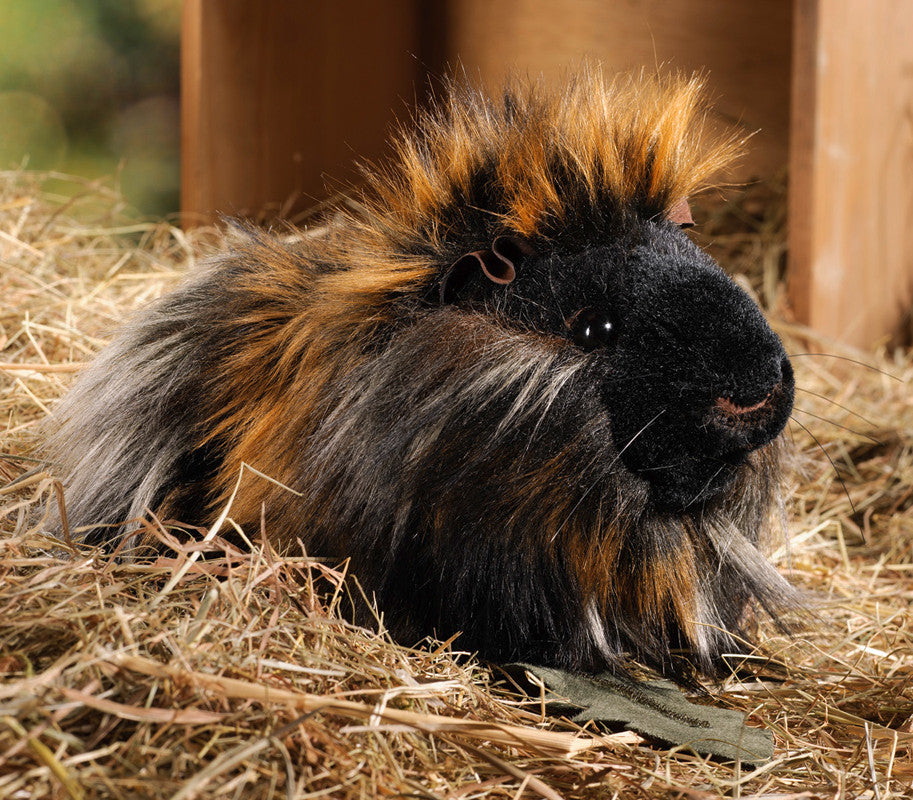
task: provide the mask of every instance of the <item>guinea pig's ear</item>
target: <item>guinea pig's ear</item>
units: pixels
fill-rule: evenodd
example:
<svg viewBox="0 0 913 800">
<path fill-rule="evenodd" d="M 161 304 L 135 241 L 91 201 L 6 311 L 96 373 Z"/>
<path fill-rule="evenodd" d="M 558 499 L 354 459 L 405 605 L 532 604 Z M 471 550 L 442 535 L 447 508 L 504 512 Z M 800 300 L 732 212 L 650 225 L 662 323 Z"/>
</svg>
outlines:
<svg viewBox="0 0 913 800">
<path fill-rule="evenodd" d="M 499 236 L 494 239 L 491 250 L 474 251 L 466 254 L 453 263 L 443 278 L 440 287 L 440 299 L 442 304 L 453 303 L 478 269 L 491 282 L 500 285 L 506 285 L 513 281 L 516 276 L 516 267 L 524 258 L 534 252 L 526 241 L 514 236 Z"/>
<path fill-rule="evenodd" d="M 687 199 L 682 199 L 671 208 L 667 218 L 672 222 L 682 228 L 688 228 L 695 225 Z"/>
<path fill-rule="evenodd" d="M 497 277 L 502 271 L 502 264 L 492 251 L 479 250 L 468 253 L 456 260 L 443 276 L 440 287 L 440 300 L 442 304 L 455 302 L 461 292 L 467 285 L 475 274 L 480 271 L 496 283 L 509 283 L 513 278 L 512 274 L 507 280 Z"/>
<path fill-rule="evenodd" d="M 497 257 L 508 269 L 512 280 L 516 273 L 516 268 L 520 266 L 525 259 L 534 254 L 534 249 L 526 239 L 513 235 L 502 235 L 493 239 L 492 250 Z"/>
</svg>

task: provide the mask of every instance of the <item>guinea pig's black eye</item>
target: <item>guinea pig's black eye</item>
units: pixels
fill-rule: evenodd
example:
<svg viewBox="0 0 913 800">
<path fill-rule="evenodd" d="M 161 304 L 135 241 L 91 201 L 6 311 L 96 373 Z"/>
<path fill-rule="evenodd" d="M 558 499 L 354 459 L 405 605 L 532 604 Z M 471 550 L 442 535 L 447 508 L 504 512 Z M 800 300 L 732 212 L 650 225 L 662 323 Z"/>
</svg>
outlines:
<svg viewBox="0 0 913 800">
<path fill-rule="evenodd" d="M 578 312 L 568 320 L 568 326 L 572 340 L 579 347 L 588 350 L 607 345 L 613 341 L 616 333 L 615 325 L 609 315 L 604 312 L 588 308 Z"/>
</svg>

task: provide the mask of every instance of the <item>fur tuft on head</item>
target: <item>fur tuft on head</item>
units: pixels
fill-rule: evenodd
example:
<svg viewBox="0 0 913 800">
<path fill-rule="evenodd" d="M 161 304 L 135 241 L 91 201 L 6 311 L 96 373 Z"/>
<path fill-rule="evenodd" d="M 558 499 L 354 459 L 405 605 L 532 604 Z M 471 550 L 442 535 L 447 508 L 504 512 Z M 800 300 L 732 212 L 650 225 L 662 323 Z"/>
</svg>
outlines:
<svg viewBox="0 0 913 800">
<path fill-rule="evenodd" d="M 742 144 L 733 136 L 716 136 L 709 130 L 702 101 L 703 82 L 700 77 L 629 75 L 607 82 L 599 70 L 591 67 L 578 74 L 563 91 L 549 91 L 539 84 L 515 80 L 496 101 L 470 88 L 454 89 L 445 102 L 418 117 L 417 130 L 402 134 L 397 143 L 397 158 L 385 169 L 371 173 L 370 219 L 398 245 L 434 253 L 446 252 L 455 240 L 465 249 L 472 232 L 489 241 L 498 232 L 511 232 L 531 238 L 576 235 L 587 239 L 612 232 L 630 215 L 664 217 L 674 206 L 707 186 L 711 178 L 730 163 Z"/>
</svg>

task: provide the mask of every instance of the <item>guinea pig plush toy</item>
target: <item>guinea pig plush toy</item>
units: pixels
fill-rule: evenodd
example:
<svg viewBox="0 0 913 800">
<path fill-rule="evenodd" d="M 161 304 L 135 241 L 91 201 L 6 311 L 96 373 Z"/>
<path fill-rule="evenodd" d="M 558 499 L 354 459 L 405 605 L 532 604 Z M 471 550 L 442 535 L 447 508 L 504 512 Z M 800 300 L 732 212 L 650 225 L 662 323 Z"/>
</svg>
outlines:
<svg viewBox="0 0 913 800">
<path fill-rule="evenodd" d="M 781 496 L 780 434 L 792 410 L 793 375 L 782 345 L 753 301 L 681 230 L 691 222 L 688 200 L 733 155 L 733 139 L 715 139 L 705 129 L 699 79 L 634 77 L 607 82 L 593 69 L 557 92 L 519 81 L 496 100 L 463 88 L 415 120 L 415 131 L 399 138 L 392 161 L 367 173 L 367 190 L 336 215 L 323 235 L 280 236 L 248 228 L 228 252 L 136 316 L 86 371 L 57 409 L 47 453 L 64 480 L 69 523 L 90 544 L 120 543 L 125 553 L 143 545 L 136 520 L 151 510 L 161 519 L 206 526 L 233 496 L 229 516 L 254 536 L 262 526 L 275 547 L 352 561 L 350 565 L 394 636 L 405 642 L 462 632 L 457 645 L 494 661 L 520 660 L 578 670 L 620 669 L 632 657 L 669 674 L 679 652 L 707 675 L 724 669 L 723 655 L 743 649 L 747 621 L 759 606 L 774 616 L 792 601 L 791 590 L 760 552 Z"/>
</svg>

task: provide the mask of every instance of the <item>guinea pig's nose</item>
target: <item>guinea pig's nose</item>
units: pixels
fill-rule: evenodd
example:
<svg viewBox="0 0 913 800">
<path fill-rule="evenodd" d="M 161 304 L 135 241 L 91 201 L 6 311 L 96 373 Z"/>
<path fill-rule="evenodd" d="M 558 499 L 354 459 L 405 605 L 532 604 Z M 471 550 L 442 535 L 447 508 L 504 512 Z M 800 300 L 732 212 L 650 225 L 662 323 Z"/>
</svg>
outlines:
<svg viewBox="0 0 913 800">
<path fill-rule="evenodd" d="M 729 394 L 718 397 L 711 403 L 709 411 L 705 419 L 708 432 L 715 436 L 724 449 L 735 451 L 748 451 L 758 448 L 775 438 L 782 429 L 791 410 L 793 395 L 793 384 L 792 373 L 788 360 L 784 358 L 780 364 L 774 382 L 766 387 L 755 387 L 750 395 Z"/>
<path fill-rule="evenodd" d="M 753 412 L 757 412 L 767 407 L 773 393 L 773 389 L 759 402 L 749 405 L 740 405 L 736 403 L 729 397 L 720 397 L 715 402 L 716 410 L 722 413 L 721 419 L 727 420 L 733 424 L 744 424 L 751 418 L 749 417 Z"/>
</svg>

